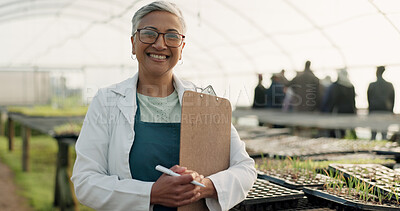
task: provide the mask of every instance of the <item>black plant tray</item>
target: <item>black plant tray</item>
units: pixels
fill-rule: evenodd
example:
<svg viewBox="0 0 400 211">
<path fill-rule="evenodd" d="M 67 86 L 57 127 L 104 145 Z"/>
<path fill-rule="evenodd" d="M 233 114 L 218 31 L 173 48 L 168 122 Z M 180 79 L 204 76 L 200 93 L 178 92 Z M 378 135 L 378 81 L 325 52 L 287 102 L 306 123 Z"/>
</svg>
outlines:
<svg viewBox="0 0 400 211">
<path fill-rule="evenodd" d="M 304 176 L 299 178 L 298 180 L 294 181 L 277 176 L 278 175 L 268 174 L 269 173 L 259 171 L 258 174 L 258 178 L 261 178 L 267 180 L 271 182 L 291 189 L 302 190 L 303 187 L 322 187 L 325 183 L 325 181 L 330 178 L 329 177 L 319 174 L 317 174 L 315 178 L 307 178 Z"/>
<path fill-rule="evenodd" d="M 235 205 L 235 210 L 274 210 L 282 208 L 287 208 L 296 207 L 298 200 L 304 197 L 304 193 L 302 191 L 294 190 L 289 189 L 269 182 L 263 179 L 257 179 L 257 180 L 247 195 L 246 199 L 236 206 Z"/>
<path fill-rule="evenodd" d="M 378 154 L 383 155 L 393 155 L 397 157 L 400 156 L 400 147 L 396 146 L 398 147 L 384 148 L 374 149 L 373 151 Z"/>
<path fill-rule="evenodd" d="M 379 164 L 330 164 L 329 168 L 335 171 L 342 173 L 345 178 L 349 178 L 351 177 L 356 178 L 362 181 L 367 183 L 370 187 L 373 186 L 376 190 L 379 188 L 383 194 L 393 193 L 392 199 L 395 199 L 396 192 L 399 197 L 400 195 L 400 173 L 393 170 L 389 168 Z"/>
<path fill-rule="evenodd" d="M 316 203 L 325 203 L 330 207 L 334 207 L 338 210 L 370 210 L 374 211 L 379 210 L 389 211 L 396 210 L 396 211 L 400 210 L 400 208 L 392 206 L 380 205 L 366 204 L 365 202 L 357 200 L 349 199 L 347 199 L 343 197 L 335 195 L 333 195 L 325 191 L 316 189 L 317 188 L 311 188 L 305 187 L 303 190 L 309 201 L 313 201 Z"/>
<path fill-rule="evenodd" d="M 374 147 L 374 150 L 372 150 L 378 154 L 387 155 L 393 155 L 400 156 L 400 147 L 398 143 L 396 142 L 389 142 L 384 145 L 386 146 L 380 146 Z"/>
</svg>

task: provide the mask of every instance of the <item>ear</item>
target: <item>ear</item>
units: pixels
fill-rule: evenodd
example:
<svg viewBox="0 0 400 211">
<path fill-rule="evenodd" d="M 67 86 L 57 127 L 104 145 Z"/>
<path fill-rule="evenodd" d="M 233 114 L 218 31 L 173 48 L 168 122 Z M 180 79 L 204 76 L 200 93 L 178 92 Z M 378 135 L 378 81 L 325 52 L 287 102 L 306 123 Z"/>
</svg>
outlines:
<svg viewBox="0 0 400 211">
<path fill-rule="evenodd" d="M 182 45 L 180 52 L 180 56 L 179 60 L 183 59 L 182 58 L 182 55 L 183 49 L 185 45 L 185 42 L 183 42 Z"/>
<path fill-rule="evenodd" d="M 136 54 L 135 51 L 135 47 L 134 36 L 131 36 L 132 52 L 132 54 L 135 55 Z"/>
</svg>

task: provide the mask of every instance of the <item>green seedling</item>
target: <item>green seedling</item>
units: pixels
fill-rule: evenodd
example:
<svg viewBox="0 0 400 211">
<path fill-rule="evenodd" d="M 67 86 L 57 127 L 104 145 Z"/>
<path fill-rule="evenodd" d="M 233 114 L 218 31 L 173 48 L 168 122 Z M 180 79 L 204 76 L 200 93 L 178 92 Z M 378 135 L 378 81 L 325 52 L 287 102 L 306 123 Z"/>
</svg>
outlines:
<svg viewBox="0 0 400 211">
<path fill-rule="evenodd" d="M 374 195 L 374 186 L 372 186 L 369 188 L 368 189 L 368 184 L 365 184 L 367 190 L 366 192 L 365 201 L 369 201 L 369 199 L 372 198 L 370 197 Z"/>
<path fill-rule="evenodd" d="M 339 193 L 341 193 L 343 188 L 345 179 L 343 175 L 343 173 L 340 173 L 338 176 L 338 181 L 339 189 Z"/>
<path fill-rule="evenodd" d="M 380 205 L 384 204 L 383 203 L 384 196 L 382 194 L 380 189 L 378 188 L 376 188 L 376 192 L 378 196 L 378 200 Z"/>
<path fill-rule="evenodd" d="M 393 191 L 396 199 L 397 204 L 400 204 L 399 199 L 399 194 L 396 189 L 395 187 Z"/>
<path fill-rule="evenodd" d="M 388 201 L 392 200 L 392 197 L 394 193 L 394 189 L 392 187 L 392 191 L 390 191 L 386 194 L 386 198 Z"/>
<path fill-rule="evenodd" d="M 360 195 L 360 200 L 362 196 L 362 194 L 360 194 L 361 190 L 361 182 L 358 180 L 357 179 L 355 186 L 355 193 Z"/>
<path fill-rule="evenodd" d="M 350 196 L 352 192 L 352 188 L 353 188 L 355 182 L 355 178 L 354 177 L 350 177 L 347 181 L 348 181 L 348 195 Z"/>
</svg>

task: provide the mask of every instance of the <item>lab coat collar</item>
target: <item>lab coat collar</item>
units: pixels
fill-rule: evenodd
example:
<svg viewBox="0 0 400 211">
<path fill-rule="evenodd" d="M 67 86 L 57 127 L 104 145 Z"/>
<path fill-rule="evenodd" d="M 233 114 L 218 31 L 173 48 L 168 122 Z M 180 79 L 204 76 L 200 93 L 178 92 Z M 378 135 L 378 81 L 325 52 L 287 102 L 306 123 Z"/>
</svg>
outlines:
<svg viewBox="0 0 400 211">
<path fill-rule="evenodd" d="M 133 125 L 134 117 L 134 115 L 136 111 L 136 90 L 138 78 L 138 74 L 137 72 L 134 76 L 122 82 L 115 85 L 111 88 L 111 91 L 117 94 L 122 96 L 122 98 L 118 98 L 117 105 L 121 112 L 130 124 Z"/>
<path fill-rule="evenodd" d="M 138 72 L 134 76 L 122 82 L 115 85 L 110 88 L 112 92 L 116 93 L 118 95 L 122 96 L 117 102 L 117 106 L 128 121 L 133 126 L 134 117 L 136 110 L 137 106 L 136 97 L 138 77 Z M 190 82 L 181 80 L 173 73 L 173 83 L 174 87 L 178 94 L 180 104 L 182 104 L 183 93 L 187 90 L 195 91 L 196 89 L 194 84 Z"/>
</svg>

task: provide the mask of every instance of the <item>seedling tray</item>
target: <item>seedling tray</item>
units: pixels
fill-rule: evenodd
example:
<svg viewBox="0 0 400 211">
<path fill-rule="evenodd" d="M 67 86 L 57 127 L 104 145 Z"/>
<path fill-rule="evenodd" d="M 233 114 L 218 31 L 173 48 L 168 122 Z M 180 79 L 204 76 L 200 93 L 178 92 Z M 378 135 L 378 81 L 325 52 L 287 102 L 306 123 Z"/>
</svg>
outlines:
<svg viewBox="0 0 400 211">
<path fill-rule="evenodd" d="M 379 188 L 384 194 L 393 193 L 392 199 L 396 199 L 394 194 L 397 194 L 400 198 L 400 173 L 393 170 L 382 165 L 378 164 L 330 164 L 329 168 L 344 174 L 342 175 L 347 178 L 351 177 L 356 178 L 363 182 L 366 182 L 370 187 L 374 186 L 375 190 Z"/>
<path fill-rule="evenodd" d="M 249 140 L 246 140 L 246 146 L 249 151 L 260 154 L 268 155 L 270 157 L 284 158 L 287 157 L 307 157 L 321 155 L 337 154 L 338 153 L 346 154 L 347 153 L 364 152 L 364 153 L 373 151 L 375 147 L 383 144 L 377 141 L 359 140 L 350 140 L 342 139 L 324 138 L 308 139 L 303 137 L 291 136 L 278 136 L 276 137 L 257 138 Z"/>
<path fill-rule="evenodd" d="M 297 206 L 298 200 L 304 197 L 304 193 L 302 191 L 294 190 L 289 189 L 269 182 L 269 181 L 262 179 L 257 179 L 255 183 L 249 192 L 245 200 L 235 207 L 236 210 L 275 210 L 281 208 L 292 208 Z"/>
<path fill-rule="evenodd" d="M 238 131 L 240 137 L 245 140 L 258 138 L 265 137 L 279 136 L 283 135 L 287 135 L 290 133 L 290 129 L 288 128 L 274 128 L 260 127 L 236 126 L 236 130 Z"/>
<path fill-rule="evenodd" d="M 398 143 L 396 142 L 388 142 L 383 146 L 379 146 L 375 147 L 373 151 L 377 153 L 377 154 L 392 155 L 400 155 L 400 147 Z"/>
<path fill-rule="evenodd" d="M 347 198 L 341 197 L 343 196 L 334 195 L 323 190 L 319 190 L 316 188 L 311 188 L 305 187 L 303 190 L 309 201 L 313 201 L 315 203 L 322 203 L 326 204 L 330 207 L 334 207 L 338 210 L 369 210 L 373 211 L 380 210 L 389 211 L 396 210 L 398 211 L 400 209 L 399 207 L 383 205 L 379 205 L 369 204 L 363 201 Z"/>
<path fill-rule="evenodd" d="M 245 200 L 241 203 L 245 204 L 271 203 L 269 202 L 281 202 L 291 200 L 299 199 L 303 197 L 304 195 L 301 191 L 289 189 L 269 182 L 269 181 L 262 179 L 257 179 L 257 180 L 253 186 Z"/>
<path fill-rule="evenodd" d="M 291 189 L 302 190 L 303 187 L 322 187 L 325 183 L 328 178 L 329 180 L 329 177 L 319 174 L 309 176 L 303 175 L 295 179 L 288 174 L 287 174 L 283 172 L 281 173 L 269 171 L 265 172 L 259 171 L 258 173 L 258 177 L 267 180 L 271 182 Z"/>
</svg>

